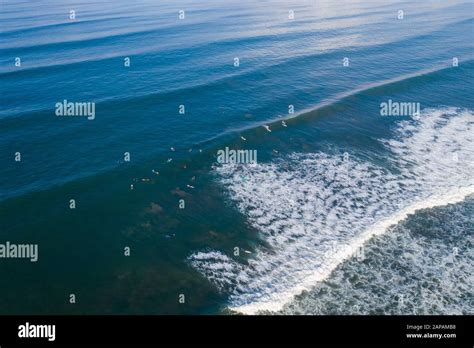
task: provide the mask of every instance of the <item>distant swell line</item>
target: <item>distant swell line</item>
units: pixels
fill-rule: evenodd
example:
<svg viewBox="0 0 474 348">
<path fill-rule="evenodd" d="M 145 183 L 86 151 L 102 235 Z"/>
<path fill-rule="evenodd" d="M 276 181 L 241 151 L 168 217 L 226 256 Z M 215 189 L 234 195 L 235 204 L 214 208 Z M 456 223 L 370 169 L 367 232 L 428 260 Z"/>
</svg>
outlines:
<svg viewBox="0 0 474 348">
<path fill-rule="evenodd" d="M 252 124 L 252 125 L 236 128 L 229 129 L 210 138 L 202 143 L 206 143 L 211 142 L 219 138 L 235 133 L 242 133 L 260 128 L 264 125 L 268 125 L 275 129 L 281 128 L 281 121 L 284 121 L 298 119 L 302 119 L 325 108 L 334 106 L 342 102 L 348 98 L 354 97 L 367 92 L 399 83 L 407 82 L 409 80 L 421 78 L 429 75 L 436 74 L 453 68 L 445 65 L 439 65 L 436 67 L 422 70 L 412 73 L 402 75 L 398 77 L 364 85 L 358 88 L 337 94 L 322 101 L 310 107 L 304 109 L 292 115 L 278 115 L 271 119 Z M 470 64 L 474 62 L 474 59 L 464 60 L 462 64 Z"/>
</svg>

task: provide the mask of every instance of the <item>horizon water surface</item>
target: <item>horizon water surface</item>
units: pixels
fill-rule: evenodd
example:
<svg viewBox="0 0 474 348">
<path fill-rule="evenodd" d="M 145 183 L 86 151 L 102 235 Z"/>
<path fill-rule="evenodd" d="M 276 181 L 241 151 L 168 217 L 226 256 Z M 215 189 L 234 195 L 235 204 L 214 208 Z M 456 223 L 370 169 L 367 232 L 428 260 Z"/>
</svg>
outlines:
<svg viewBox="0 0 474 348">
<path fill-rule="evenodd" d="M 36 2 L 7 0 L 0 4 L 0 131 L 0 176 L 0 242 L 38 243 L 39 261 L 4 259 L 0 261 L 0 276 L 8 282 L 1 290 L 0 314 L 473 314 L 474 155 L 474 3 L 470 1 L 275 1 L 72 1 L 41 0 Z M 65 101 L 95 103 L 95 117 L 57 117 L 54 106 Z M 219 164 L 217 153 L 227 147 L 258 152 L 257 164 Z M 381 117 L 381 104 L 391 101 L 419 104 L 419 114 Z M 69 304 L 69 294 L 74 293 L 78 302 Z"/>
</svg>

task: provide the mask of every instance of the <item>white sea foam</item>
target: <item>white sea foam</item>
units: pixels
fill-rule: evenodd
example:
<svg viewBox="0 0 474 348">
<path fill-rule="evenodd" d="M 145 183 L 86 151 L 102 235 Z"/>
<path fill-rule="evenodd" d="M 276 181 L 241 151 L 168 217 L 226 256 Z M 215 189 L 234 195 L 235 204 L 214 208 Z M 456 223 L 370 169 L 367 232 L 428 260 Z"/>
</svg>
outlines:
<svg viewBox="0 0 474 348">
<path fill-rule="evenodd" d="M 419 120 L 402 121 L 393 139 L 380 141 L 390 150 L 391 170 L 351 156 L 345 160 L 343 156 L 321 153 L 305 154 L 297 153 L 271 163 L 248 166 L 224 165 L 217 169 L 220 180 L 226 187 L 232 200 L 271 248 L 267 249 L 259 248 L 247 264 L 242 264 L 217 251 L 198 252 L 189 257 L 190 263 L 219 288 L 229 294 L 229 307 L 237 311 L 250 314 L 265 310 L 277 311 L 302 291 L 309 290 L 318 282 L 327 278 L 336 267 L 352 255 L 369 239 L 386 231 L 389 226 L 396 224 L 417 210 L 459 202 L 474 191 L 474 150 L 472 126 L 474 115 L 470 110 L 445 108 L 424 110 Z"/>
<path fill-rule="evenodd" d="M 474 240 L 474 196 L 470 196 L 461 203 L 419 211 L 399 224 L 389 228 L 387 232 L 372 239 L 364 245 L 364 257 L 362 261 L 354 257 L 340 264 L 327 279 L 316 284 L 309 292 L 297 297 L 284 307 L 280 314 L 369 314 L 462 315 L 474 313 L 474 279 L 472 272 L 474 265 L 474 251 L 472 247 Z"/>
</svg>

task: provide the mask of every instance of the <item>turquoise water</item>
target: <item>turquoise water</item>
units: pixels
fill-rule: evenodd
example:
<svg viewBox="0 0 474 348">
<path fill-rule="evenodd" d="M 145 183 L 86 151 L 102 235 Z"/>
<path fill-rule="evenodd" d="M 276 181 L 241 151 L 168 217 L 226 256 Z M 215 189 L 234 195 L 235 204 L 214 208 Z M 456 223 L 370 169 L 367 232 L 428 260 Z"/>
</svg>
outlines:
<svg viewBox="0 0 474 348">
<path fill-rule="evenodd" d="M 4 282 L 0 298 L 0 313 L 182 314 L 278 312 L 291 313 L 472 313 L 472 259 L 473 116 L 474 56 L 474 4 L 466 1 L 387 2 L 369 1 L 295 1 L 290 4 L 280 1 L 133 2 L 117 1 L 67 3 L 59 1 L 1 2 L 0 62 L 1 128 L 0 241 L 39 244 L 39 262 L 4 259 L 0 261 L 0 275 Z M 225 148 L 258 150 L 258 165 L 218 165 L 216 152 Z M 95 119 L 55 116 L 55 104 L 64 100 L 96 103 Z M 420 103 L 420 117 L 380 116 L 380 104 L 389 100 Z M 415 265 L 437 262 L 446 259 L 435 272 L 420 272 Z M 365 251 L 362 260 L 352 255 L 360 246 Z M 72 292 L 78 297 L 75 305 L 67 302 Z M 76 209 L 69 209 L 69 199 L 76 199 Z M 123 256 L 125 246 L 131 247 L 131 256 Z M 75 20 L 69 19 L 69 10 L 77 11 Z M 130 152 L 131 162 L 124 161 L 124 152 Z M 185 304 L 178 303 L 180 293 L 186 296 Z M 21 153 L 21 162 L 14 161 L 16 151 Z M 423 302 L 418 295 L 422 292 L 430 298 Z M 130 67 L 124 66 L 124 57 L 130 57 Z M 399 9 L 404 11 L 404 19 L 397 19 Z M 179 10 L 185 10 L 185 19 L 179 19 Z M 21 58 L 21 67 L 15 66 L 15 57 Z M 185 105 L 185 114 L 179 114 L 179 105 Z M 453 68 L 454 56 L 460 64 Z"/>
</svg>

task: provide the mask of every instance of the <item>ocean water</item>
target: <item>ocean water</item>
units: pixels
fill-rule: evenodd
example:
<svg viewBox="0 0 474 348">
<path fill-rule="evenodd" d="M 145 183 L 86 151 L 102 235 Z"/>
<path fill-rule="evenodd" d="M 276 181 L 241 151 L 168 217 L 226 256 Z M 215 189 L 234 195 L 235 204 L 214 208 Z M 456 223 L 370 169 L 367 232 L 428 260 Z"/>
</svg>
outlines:
<svg viewBox="0 0 474 348">
<path fill-rule="evenodd" d="M 38 243 L 39 260 L 0 259 L 0 314 L 259 314 L 473 314 L 474 152 L 474 3 L 470 1 L 204 1 L 6 1 L 0 3 L 0 243 Z M 55 116 L 55 104 L 64 100 L 95 103 L 95 118 Z M 227 148 L 258 151 L 257 164 L 218 164 L 217 151 Z M 390 101 L 420 103 L 420 113 L 413 116 L 381 116 L 381 103 Z M 69 294 L 76 294 L 76 304 L 69 303 Z M 76 209 L 69 209 L 70 199 L 76 200 Z M 130 247 L 131 256 L 124 256 L 124 247 Z M 130 153 L 131 162 L 124 161 L 124 152 Z M 15 161 L 15 152 L 21 152 L 21 161 Z M 130 58 L 130 67 L 124 66 L 124 58 Z"/>
</svg>

